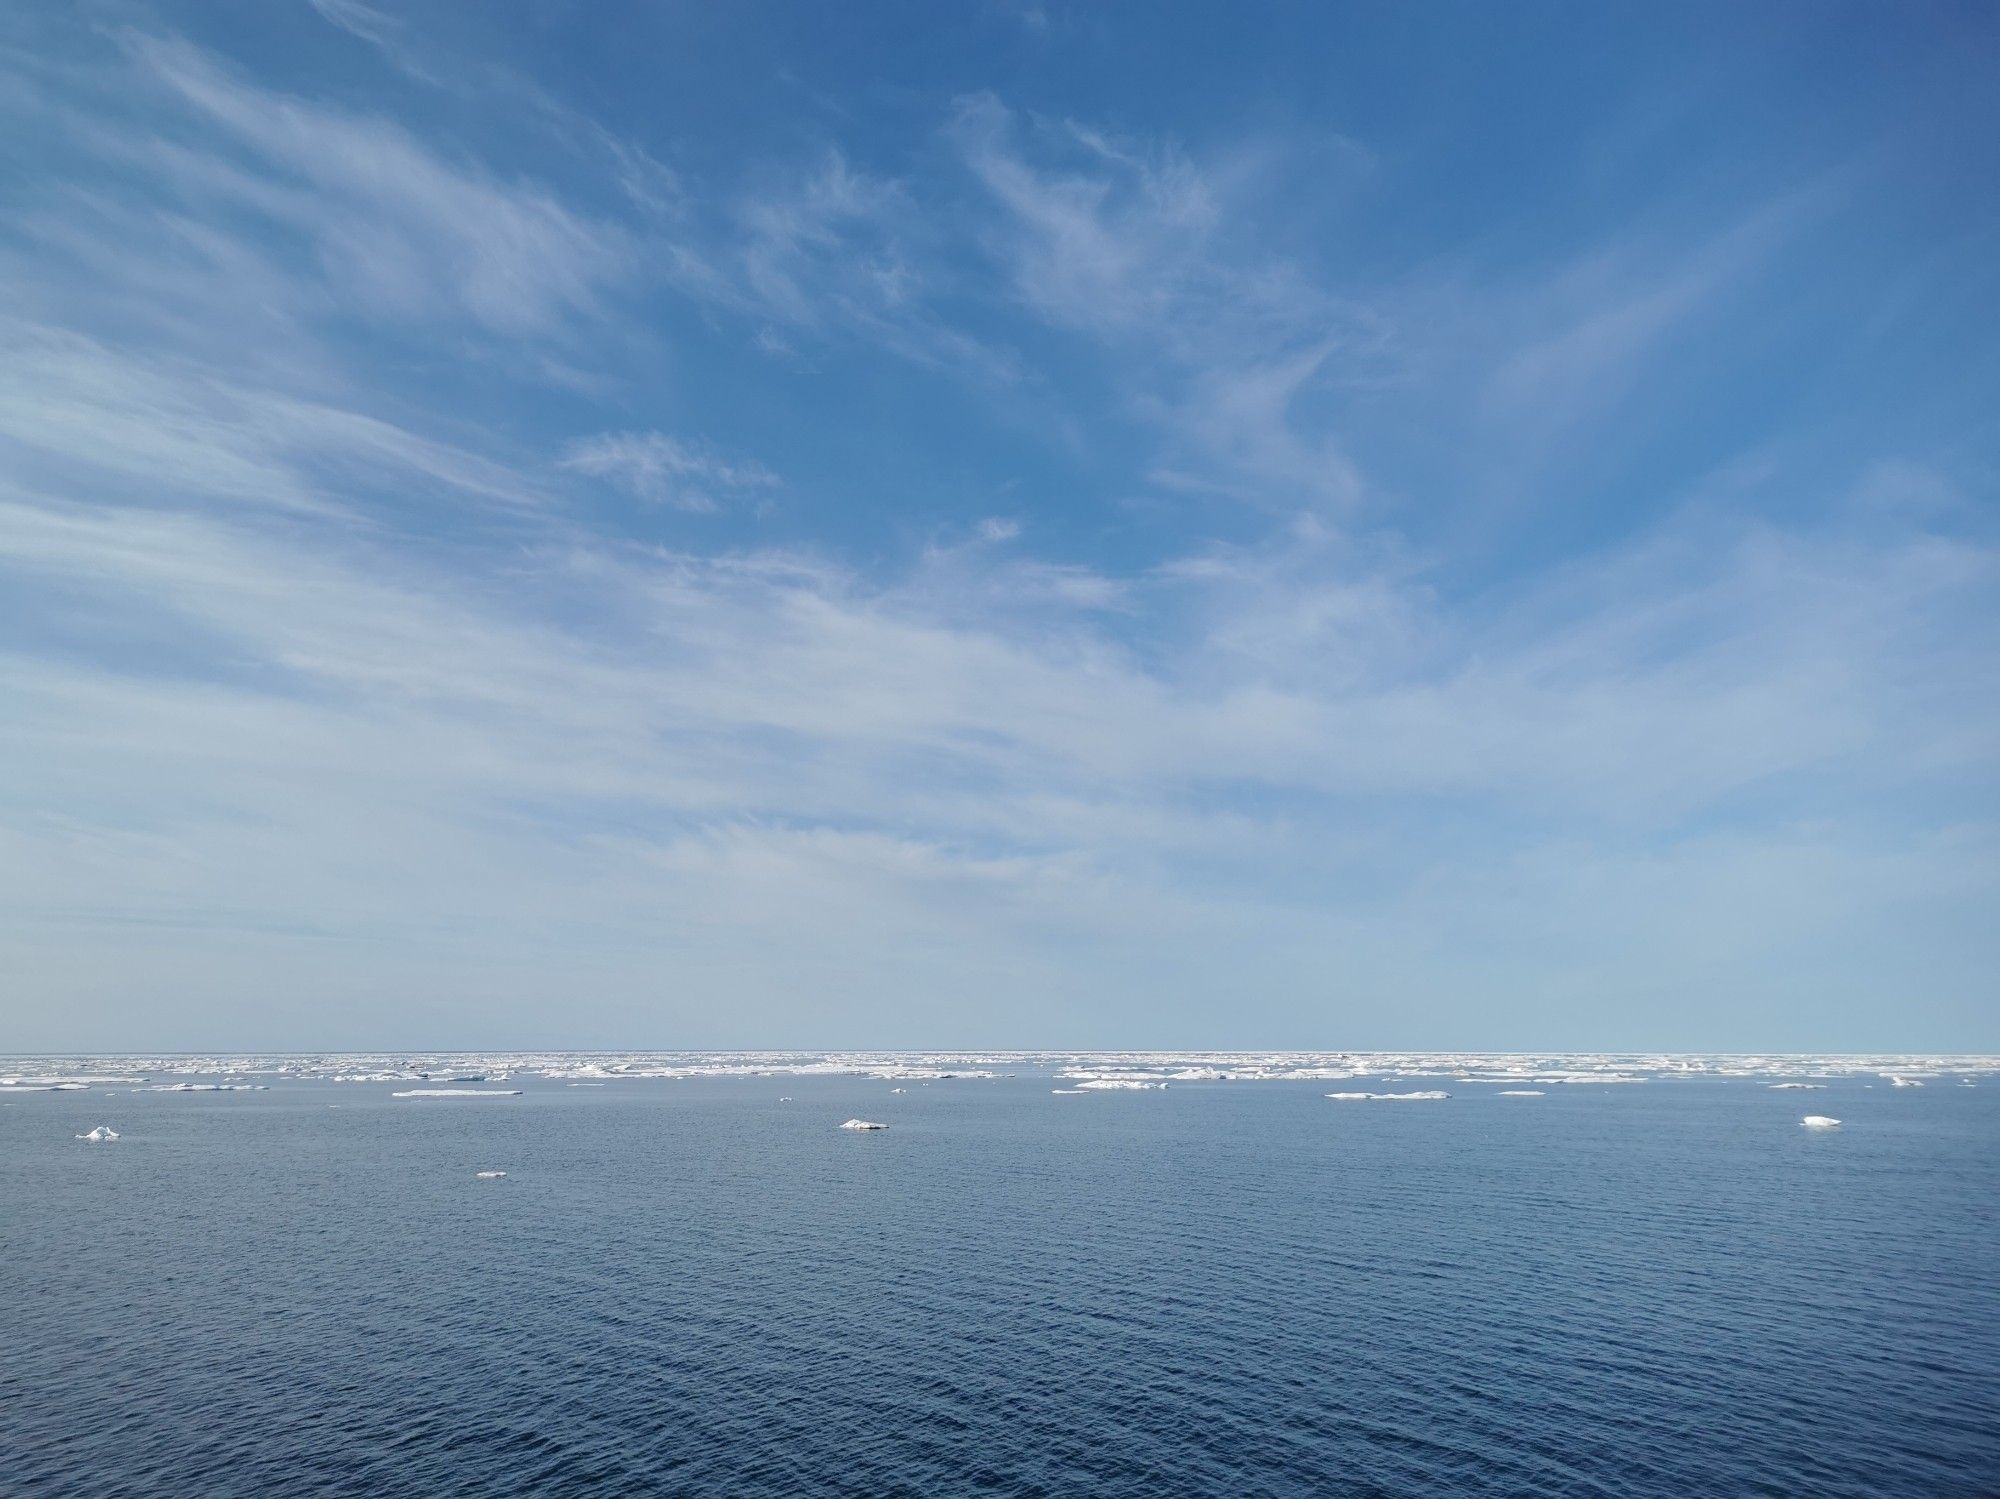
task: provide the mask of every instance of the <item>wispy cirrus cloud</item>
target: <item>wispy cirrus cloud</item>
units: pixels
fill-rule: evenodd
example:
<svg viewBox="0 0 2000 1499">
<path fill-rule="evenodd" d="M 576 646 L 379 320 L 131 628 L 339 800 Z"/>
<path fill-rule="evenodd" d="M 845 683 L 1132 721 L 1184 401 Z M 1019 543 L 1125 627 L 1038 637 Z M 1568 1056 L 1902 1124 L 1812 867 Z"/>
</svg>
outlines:
<svg viewBox="0 0 2000 1499">
<path fill-rule="evenodd" d="M 726 460 L 697 444 L 656 431 L 608 432 L 573 441 L 563 450 L 560 466 L 610 483 L 641 500 L 695 513 L 713 512 L 720 507 L 717 496 L 771 491 L 781 484 L 777 476 L 753 460 Z"/>
<path fill-rule="evenodd" d="M 482 455 L 340 404 L 237 384 L 200 362 L 122 350 L 60 328 L 0 320 L 12 353 L 0 371 L 0 438 L 12 443 L 20 473 L 56 474 L 65 483 L 79 471 L 125 485 L 136 501 L 157 502 L 170 496 L 195 505 L 227 502 L 323 512 L 348 509 L 371 485 L 398 484 L 405 502 L 421 491 L 513 507 L 536 507 L 543 498 L 541 487 Z"/>
<path fill-rule="evenodd" d="M 1636 232 L 1617 235 L 1540 278 L 1536 284 L 1490 300 L 1486 319 L 1504 322 L 1496 331 L 1504 343 L 1477 399 L 1480 419 L 1518 439 L 1544 445 L 1617 402 L 1647 372 L 1659 347 L 1700 329 L 1703 311 L 1731 292 L 1741 290 L 1791 236 L 1800 232 L 1825 192 L 1797 190 L 1711 225 L 1713 206 L 1681 236 Z"/>
<path fill-rule="evenodd" d="M 1153 479 L 1170 487 L 1215 490 L 1282 511 L 1305 507 L 1350 513 L 1363 499 L 1364 484 L 1336 428 L 1315 405 L 1385 357 L 1383 321 L 1366 303 L 1332 295 L 1308 273 L 1235 229 L 1236 171 L 1200 164 L 1170 142 L 1122 142 L 1078 123 L 1021 119 L 998 98 L 985 93 L 961 101 L 949 131 L 965 162 L 1002 214 L 988 241 L 1018 299 L 1050 323 L 1118 350 L 1137 376 L 1125 399 L 1164 436 Z"/>
<path fill-rule="evenodd" d="M 598 312 L 604 291 L 632 273 L 632 246 L 620 226 L 584 217 L 532 183 L 501 180 L 472 161 L 451 161 L 392 122 L 257 86 L 179 39 L 127 32 L 123 43 L 142 69 L 233 143 L 236 163 L 182 152 L 162 153 L 158 164 L 193 189 L 269 219 L 302 236 L 349 312 L 369 319 L 433 321 L 447 311 L 508 335 L 549 334 L 574 317 Z"/>
</svg>

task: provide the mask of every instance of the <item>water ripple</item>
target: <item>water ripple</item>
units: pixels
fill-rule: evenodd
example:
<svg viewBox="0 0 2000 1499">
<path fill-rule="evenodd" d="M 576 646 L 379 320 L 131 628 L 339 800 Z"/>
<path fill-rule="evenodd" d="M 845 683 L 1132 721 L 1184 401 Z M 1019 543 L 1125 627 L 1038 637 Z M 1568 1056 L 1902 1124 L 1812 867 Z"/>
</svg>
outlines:
<svg viewBox="0 0 2000 1499">
<path fill-rule="evenodd" d="M 265 1093 L 120 1096 L 38 1093 L 0 1111 L 1 1490 L 22 1494 L 1232 1494 L 1978 1495 L 2000 1491 L 2000 1267 L 1993 1248 L 2000 1182 L 2000 1089 L 1893 1095 L 1834 1079 L 1838 1137 L 1797 1130 L 1795 1104 L 1746 1080 L 1560 1090 L 1526 1108 L 1473 1088 L 1422 1110 L 1339 1107 L 1306 1082 L 1051 1098 L 1047 1076 L 941 1085 L 893 1100 L 870 1078 L 614 1080 L 584 1093 L 529 1080 L 521 1097 L 476 1106 L 389 1100 L 392 1086 L 283 1081 Z M 71 1139 L 103 1114 L 124 1138 L 102 1148 Z M 858 1137 L 832 1128 L 854 1114 L 889 1119 L 890 1132 Z"/>
</svg>

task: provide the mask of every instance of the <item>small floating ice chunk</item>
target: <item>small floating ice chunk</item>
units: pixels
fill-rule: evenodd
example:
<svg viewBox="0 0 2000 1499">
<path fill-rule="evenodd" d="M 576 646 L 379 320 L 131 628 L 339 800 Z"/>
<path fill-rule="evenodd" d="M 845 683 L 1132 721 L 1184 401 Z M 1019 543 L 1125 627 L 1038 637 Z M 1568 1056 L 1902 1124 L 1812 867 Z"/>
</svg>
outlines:
<svg viewBox="0 0 2000 1499">
<path fill-rule="evenodd" d="M 1169 1085 L 1164 1081 L 1151 1081 L 1121 1078 L 1097 1078 L 1077 1083 L 1077 1091 L 1090 1090 L 1163 1090 Z"/>
<path fill-rule="evenodd" d="M 501 1170 L 483 1170 L 475 1173 L 476 1178 L 484 1180 L 500 1179 L 505 1177 L 507 1173 Z"/>
<path fill-rule="evenodd" d="M 490 1098 L 520 1096 L 521 1090 L 430 1089 L 417 1089 L 394 1092 L 391 1096 L 398 1099 L 411 1098 Z"/>
<path fill-rule="evenodd" d="M 1818 1090 L 1823 1089 L 1825 1085 L 1801 1082 L 1783 1082 L 1767 1085 L 1773 1090 L 1781 1091 L 1790 1090 Z"/>
<path fill-rule="evenodd" d="M 1434 1090 L 1422 1090 L 1400 1093 L 1346 1092 L 1326 1094 L 1327 1098 L 1340 1101 L 1425 1101 L 1449 1099 L 1451 1095 L 1447 1092 Z"/>
<path fill-rule="evenodd" d="M 906 1089 L 898 1087 L 890 1090 L 891 1094 L 903 1094 L 907 1092 Z"/>
<path fill-rule="evenodd" d="M 1925 1082 L 1913 1078 L 1891 1075 L 1888 1080 L 1897 1088 L 1923 1087 Z"/>
<path fill-rule="evenodd" d="M 1811 1129 L 1828 1129 L 1839 1128 L 1841 1121 L 1835 1118 L 1819 1115 L 1807 1115 L 1801 1121 L 1803 1127 Z"/>
<path fill-rule="evenodd" d="M 1542 1090 L 1500 1090 L 1496 1096 L 1505 1097 L 1541 1097 L 1546 1095 Z"/>
<path fill-rule="evenodd" d="M 838 1127 L 845 1130 L 862 1131 L 874 1131 L 885 1130 L 889 1127 L 885 1124 L 855 1118 L 848 1120 Z"/>
<path fill-rule="evenodd" d="M 114 1141 L 120 1138 L 119 1134 L 105 1126 L 98 1126 L 89 1132 L 75 1137 L 80 1140 L 96 1143 L 104 1143 Z"/>
</svg>

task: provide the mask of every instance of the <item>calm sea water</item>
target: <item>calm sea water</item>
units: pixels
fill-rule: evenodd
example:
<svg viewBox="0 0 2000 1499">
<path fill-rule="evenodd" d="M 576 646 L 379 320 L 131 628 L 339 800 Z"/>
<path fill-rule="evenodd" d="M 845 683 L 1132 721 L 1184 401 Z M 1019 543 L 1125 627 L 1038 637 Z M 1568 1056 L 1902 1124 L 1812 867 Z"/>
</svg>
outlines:
<svg viewBox="0 0 2000 1499">
<path fill-rule="evenodd" d="M 1333 1103 L 1325 1083 L 1190 1084 L 1148 1093 L 1055 1097 L 1046 1075 L 920 1085 L 842 1078 L 623 1082 L 592 1089 L 528 1080 L 522 1097 L 483 1101 L 391 1100 L 393 1086 L 283 1082 L 259 1094 L 27 1094 L 0 1106 L 0 1490 L 13 1494 L 1263 1494 L 1972 1495 L 2000 1493 L 2000 1088 L 1833 1086 L 1810 1094 L 1714 1080 L 1561 1088 L 1515 1100 L 1467 1083 L 1446 1103 Z M 1839 1132 L 1801 1130 L 1804 1112 L 1841 1116 Z M 855 1114 L 893 1125 L 877 1135 L 835 1128 Z M 72 1138 L 99 1123 L 124 1135 L 106 1147 Z"/>
</svg>

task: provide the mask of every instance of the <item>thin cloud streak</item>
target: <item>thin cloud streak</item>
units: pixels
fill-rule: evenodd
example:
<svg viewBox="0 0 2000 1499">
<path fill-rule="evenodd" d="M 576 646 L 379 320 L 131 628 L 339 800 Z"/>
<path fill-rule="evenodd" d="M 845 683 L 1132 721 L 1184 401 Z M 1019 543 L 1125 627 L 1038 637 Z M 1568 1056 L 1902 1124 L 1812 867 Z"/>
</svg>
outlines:
<svg viewBox="0 0 2000 1499">
<path fill-rule="evenodd" d="M 394 125 L 255 86 L 227 72 L 205 54 L 177 40 L 126 32 L 123 43 L 145 69 L 273 176 L 212 174 L 204 186 L 309 238 L 323 270 L 352 306 L 379 318 L 434 320 L 441 308 L 455 309 L 498 333 L 521 335 L 557 331 L 568 319 L 598 313 L 605 288 L 631 274 L 628 237 L 613 225 L 585 220 L 533 185 L 500 182 L 473 165 L 449 163 Z"/>
</svg>

